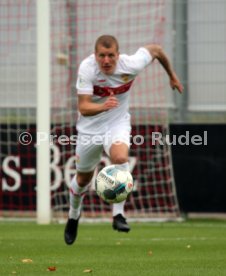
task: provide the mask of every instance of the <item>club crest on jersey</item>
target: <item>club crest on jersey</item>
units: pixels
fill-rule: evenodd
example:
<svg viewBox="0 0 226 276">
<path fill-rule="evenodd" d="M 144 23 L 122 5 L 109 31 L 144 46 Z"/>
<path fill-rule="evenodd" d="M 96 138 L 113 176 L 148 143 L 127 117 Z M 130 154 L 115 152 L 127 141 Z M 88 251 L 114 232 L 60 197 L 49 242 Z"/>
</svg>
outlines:
<svg viewBox="0 0 226 276">
<path fill-rule="evenodd" d="M 122 73 L 121 78 L 123 81 L 124 82 L 128 82 L 129 80 L 130 75 L 128 74 L 123 74 Z"/>
</svg>

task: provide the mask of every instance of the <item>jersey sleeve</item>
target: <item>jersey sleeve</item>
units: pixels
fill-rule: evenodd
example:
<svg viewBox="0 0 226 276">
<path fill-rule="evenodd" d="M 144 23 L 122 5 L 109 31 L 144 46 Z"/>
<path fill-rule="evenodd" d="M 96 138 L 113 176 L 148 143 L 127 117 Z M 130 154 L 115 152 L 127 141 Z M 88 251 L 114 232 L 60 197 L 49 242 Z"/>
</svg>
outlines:
<svg viewBox="0 0 226 276">
<path fill-rule="evenodd" d="M 85 94 L 92 95 L 93 93 L 93 86 L 92 77 L 92 73 L 90 69 L 90 68 L 86 62 L 82 62 L 79 67 L 77 80 L 76 84 L 77 94 Z"/>
<path fill-rule="evenodd" d="M 124 56 L 124 66 L 126 66 L 128 71 L 132 74 L 136 75 L 140 72 L 148 65 L 149 65 L 152 60 L 152 57 L 150 53 L 146 48 L 142 47 L 138 49 L 135 54 L 128 56 Z"/>
</svg>

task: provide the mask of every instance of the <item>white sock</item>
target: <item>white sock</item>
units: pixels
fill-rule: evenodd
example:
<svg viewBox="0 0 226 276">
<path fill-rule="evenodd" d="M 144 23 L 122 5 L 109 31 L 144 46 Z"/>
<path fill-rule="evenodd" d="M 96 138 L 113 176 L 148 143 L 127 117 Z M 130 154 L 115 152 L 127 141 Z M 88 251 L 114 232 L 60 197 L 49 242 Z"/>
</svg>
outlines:
<svg viewBox="0 0 226 276">
<path fill-rule="evenodd" d="M 84 194 L 87 190 L 87 186 L 85 187 L 81 187 L 77 184 L 76 177 L 76 176 L 72 179 L 71 183 L 70 192 L 70 201 L 69 218 L 71 218 L 76 220 L 79 218 L 81 211 L 82 203 L 84 196 Z"/>
<path fill-rule="evenodd" d="M 119 203 L 115 203 L 113 204 L 112 215 L 115 216 L 119 214 L 122 214 L 120 215 L 124 216 L 124 207 L 126 200 L 123 201 Z"/>
<path fill-rule="evenodd" d="M 113 206 L 112 210 L 113 214 L 111 215 L 115 216 L 119 214 L 122 214 L 120 215 L 124 216 L 124 207 L 126 200 L 125 201 L 121 201 L 123 202 L 113 204 Z M 119 169 L 129 171 L 129 163 L 127 162 L 122 164 L 118 164 L 115 166 Z"/>
</svg>

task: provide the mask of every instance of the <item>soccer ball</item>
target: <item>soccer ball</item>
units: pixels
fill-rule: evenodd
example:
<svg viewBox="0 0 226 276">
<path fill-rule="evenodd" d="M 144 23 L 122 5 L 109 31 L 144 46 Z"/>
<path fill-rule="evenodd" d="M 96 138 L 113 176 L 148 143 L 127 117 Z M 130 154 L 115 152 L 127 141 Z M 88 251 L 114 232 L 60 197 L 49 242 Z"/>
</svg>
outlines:
<svg viewBox="0 0 226 276">
<path fill-rule="evenodd" d="M 118 169 L 115 165 L 111 165 L 105 167 L 98 173 L 95 184 L 95 189 L 98 195 L 105 201 L 109 203 L 117 203 L 121 202 L 126 199 L 128 195 L 132 192 L 133 186 L 133 180 L 132 176 L 129 171 L 125 171 Z"/>
</svg>

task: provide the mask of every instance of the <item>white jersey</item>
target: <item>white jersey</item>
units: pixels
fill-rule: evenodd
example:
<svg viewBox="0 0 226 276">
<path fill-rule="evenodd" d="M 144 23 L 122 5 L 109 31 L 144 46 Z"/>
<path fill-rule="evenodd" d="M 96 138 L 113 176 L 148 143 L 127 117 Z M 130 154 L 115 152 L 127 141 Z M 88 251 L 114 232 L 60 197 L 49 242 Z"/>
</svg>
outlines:
<svg viewBox="0 0 226 276">
<path fill-rule="evenodd" d="M 77 83 L 76 82 L 77 93 L 80 95 L 84 94 L 93 95 L 92 101 L 96 103 L 101 103 L 105 101 L 107 96 L 109 96 L 112 91 L 119 101 L 119 106 L 115 108 L 105 111 L 93 116 L 83 116 L 79 113 L 77 124 L 77 129 L 80 133 L 91 134 L 102 134 L 107 132 L 111 126 L 129 118 L 129 94 L 131 86 L 136 76 L 140 72 L 151 62 L 152 58 L 149 52 L 146 48 L 139 48 L 134 55 L 130 55 L 120 54 L 115 71 L 112 75 L 106 75 L 100 71 L 99 67 L 95 59 L 95 55 L 93 54 L 83 60 L 79 67 Z"/>
</svg>

